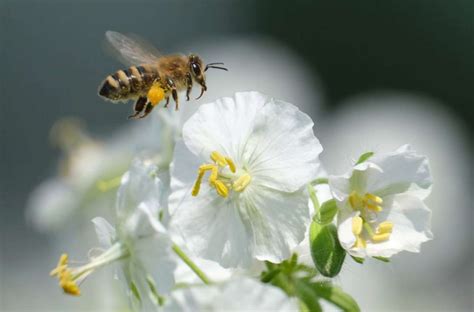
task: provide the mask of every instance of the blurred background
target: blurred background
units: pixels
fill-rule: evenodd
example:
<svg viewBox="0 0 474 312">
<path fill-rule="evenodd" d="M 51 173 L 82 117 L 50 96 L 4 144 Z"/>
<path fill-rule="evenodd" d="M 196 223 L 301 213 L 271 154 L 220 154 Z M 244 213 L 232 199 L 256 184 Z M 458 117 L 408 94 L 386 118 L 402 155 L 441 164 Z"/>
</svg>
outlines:
<svg viewBox="0 0 474 312">
<path fill-rule="evenodd" d="M 90 202 L 77 198 L 97 179 L 111 176 L 126 164 L 131 154 L 142 147 L 154 148 L 162 142 L 149 135 L 149 121 L 128 121 L 131 105 L 113 105 L 97 97 L 98 84 L 110 73 L 122 67 L 117 61 L 105 54 L 102 46 L 106 29 L 136 33 L 152 42 L 163 52 L 196 52 L 209 62 L 224 61 L 230 72 L 213 71 L 208 73 L 209 92 L 200 100 L 181 104 L 186 109 L 238 91 L 257 90 L 293 103 L 315 119 L 315 132 L 325 148 L 322 159 L 329 173 L 343 173 L 360 154 L 368 150 L 385 151 L 407 143 L 430 158 L 435 184 L 428 204 L 433 211 L 434 240 L 423 245 L 421 254 L 401 253 L 388 265 L 373 260 L 362 266 L 349 262 L 336 282 L 357 299 L 364 311 L 469 311 L 473 309 L 474 268 L 472 156 L 474 51 L 474 4 L 473 0 L 351 1 L 208 0 L 202 1 L 181 0 L 117 1 L 0 0 L 1 103 L 0 220 L 1 241 L 0 276 L 0 311 L 120 311 L 122 303 L 112 302 L 106 294 L 119 290 L 120 286 L 110 282 L 112 272 L 103 271 L 88 280 L 79 299 L 63 296 L 48 272 L 55 265 L 60 252 L 66 250 L 80 258 L 96 243 L 90 217 L 108 212 L 84 209 Z M 51 143 L 50 130 L 55 122 L 64 117 L 76 117 L 68 129 L 81 140 L 66 143 L 54 135 Z M 98 178 L 92 168 L 101 168 L 109 162 L 114 164 L 111 171 Z M 113 205 L 113 196 L 103 196 L 99 206 Z M 118 150 L 124 158 L 117 159 Z"/>
</svg>

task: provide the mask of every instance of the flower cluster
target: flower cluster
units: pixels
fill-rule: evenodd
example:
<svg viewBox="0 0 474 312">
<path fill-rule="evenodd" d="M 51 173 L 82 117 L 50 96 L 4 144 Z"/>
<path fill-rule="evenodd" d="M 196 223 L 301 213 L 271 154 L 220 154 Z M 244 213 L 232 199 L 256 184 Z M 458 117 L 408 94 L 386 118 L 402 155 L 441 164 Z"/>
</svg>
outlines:
<svg viewBox="0 0 474 312">
<path fill-rule="evenodd" d="M 100 216 L 93 219 L 100 245 L 100 254 L 90 258 L 87 263 L 77 267 L 71 266 L 67 254 L 61 255 L 58 264 L 51 272 L 65 293 L 79 296 L 81 282 L 98 268 L 115 264 L 133 309 L 149 311 L 257 310 L 272 311 L 321 310 L 321 300 L 327 301 L 346 311 L 359 311 L 357 302 L 326 278 L 338 275 L 348 254 L 360 264 L 367 257 L 385 261 L 400 251 L 419 252 L 421 243 L 433 238 L 430 229 L 430 210 L 422 203 L 430 191 L 432 180 L 427 158 L 416 153 L 407 145 L 390 153 L 364 153 L 345 175 L 326 175 L 318 158 L 324 149 L 315 135 L 311 118 L 292 104 L 273 99 L 257 92 L 243 92 L 202 106 L 181 126 L 176 126 L 169 148 L 174 151 L 169 169 L 162 166 L 155 154 L 135 158 L 127 172 L 121 178 L 116 198 L 114 227 Z M 184 270 L 192 271 L 199 280 L 185 281 L 180 274 Z"/>
</svg>

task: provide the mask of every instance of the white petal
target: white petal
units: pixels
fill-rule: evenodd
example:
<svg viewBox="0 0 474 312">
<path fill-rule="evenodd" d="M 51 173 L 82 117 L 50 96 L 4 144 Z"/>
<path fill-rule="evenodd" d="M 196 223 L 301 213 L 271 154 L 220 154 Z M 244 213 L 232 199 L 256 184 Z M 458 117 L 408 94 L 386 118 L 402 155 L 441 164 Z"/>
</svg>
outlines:
<svg viewBox="0 0 474 312">
<path fill-rule="evenodd" d="M 313 133 L 313 123 L 310 117 L 302 112 L 294 105 L 284 102 L 271 99 L 261 108 L 254 122 L 253 129 L 246 143 L 243 157 L 245 164 L 253 178 L 268 187 L 288 192 L 293 192 L 299 189 L 305 184 L 316 178 L 320 164 L 318 157 L 323 148 Z"/>
<path fill-rule="evenodd" d="M 224 267 L 237 267 L 235 266 L 248 267 L 251 263 L 251 247 L 249 243 L 251 240 L 250 229 L 246 228 L 235 202 L 217 196 L 214 190 L 209 189 L 209 186 L 203 184 L 199 196 L 193 197 L 188 193 L 183 197 L 179 207 L 172 216 L 172 220 L 170 226 L 172 231 L 176 231 L 180 234 L 190 250 L 200 257 L 218 262 Z"/>
<path fill-rule="evenodd" d="M 161 294 L 169 292 L 175 284 L 174 277 L 174 271 L 176 267 L 176 259 L 171 249 L 171 242 L 167 234 L 157 233 L 155 235 L 140 239 L 136 241 L 133 247 L 132 256 L 137 263 L 138 263 L 143 267 L 146 274 L 152 277 L 156 285 L 157 290 Z"/>
<path fill-rule="evenodd" d="M 381 168 L 382 172 L 373 172 L 373 174 L 367 174 L 367 191 L 374 193 L 381 197 L 392 194 L 402 193 L 408 191 L 418 194 L 421 198 L 425 198 L 430 193 L 430 187 L 432 183 L 432 179 L 427 157 L 416 154 L 407 144 L 391 153 L 375 155 L 368 161 L 374 164 Z"/>
<path fill-rule="evenodd" d="M 194 287 L 173 292 L 171 301 L 165 307 L 165 311 L 266 311 L 298 311 L 298 306 L 297 302 L 294 298 L 290 298 L 280 289 L 268 284 L 264 284 L 249 278 L 239 278 L 223 284 L 206 287 Z"/>
<path fill-rule="evenodd" d="M 340 242 L 342 247 L 352 255 L 357 257 L 361 257 L 365 256 L 365 251 L 357 248 L 353 248 L 356 241 L 356 238 L 352 231 L 352 220 L 354 217 L 359 215 L 359 212 L 352 211 L 345 209 L 339 212 L 337 219 L 338 225 L 337 232 L 338 230 L 338 238 Z"/>
<path fill-rule="evenodd" d="M 92 220 L 93 224 L 94 222 L 95 229 L 99 242 L 100 245 L 105 249 L 109 248 L 114 242 L 116 239 L 116 232 L 114 227 L 105 219 L 101 217 L 97 217 Z"/>
<path fill-rule="evenodd" d="M 122 176 L 122 182 L 117 194 L 116 211 L 117 209 L 117 221 L 120 227 L 125 227 L 130 235 L 135 231 L 143 233 L 147 233 L 140 227 L 143 220 L 147 219 L 147 216 L 155 216 L 151 219 L 157 219 L 161 209 L 161 202 L 162 186 L 161 182 L 155 175 L 157 168 L 146 161 L 139 159 L 135 159 L 132 163 L 130 170 Z M 141 212 L 137 211 L 139 208 Z"/>
<path fill-rule="evenodd" d="M 252 131 L 255 118 L 267 100 L 267 97 L 256 92 L 244 92 L 240 93 L 236 93 L 234 98 L 222 98 L 213 103 L 201 105 L 197 112 L 186 122 L 183 128 L 183 139 L 188 147 L 195 155 L 199 155 L 203 159 L 208 160 L 209 156 L 212 151 L 218 151 L 225 155 L 233 157 L 235 162 L 240 162 L 240 156 L 243 148 L 249 134 Z"/>
<path fill-rule="evenodd" d="M 384 198 L 384 210 L 378 216 L 377 221 L 381 222 L 386 220 L 394 223 L 392 234 L 387 242 L 375 243 L 367 243 L 367 254 L 370 256 L 376 256 L 389 257 L 403 250 L 414 252 L 419 252 L 421 243 L 431 240 L 433 236 L 430 230 L 431 216 L 431 212 L 418 197 L 408 194 L 400 194 Z"/>
<path fill-rule="evenodd" d="M 253 245 L 253 251 L 255 258 L 262 261 L 265 260 L 278 263 L 290 257 L 292 249 L 303 241 L 310 219 L 308 204 L 308 196 L 304 189 L 293 193 L 285 193 L 269 189 L 263 186 L 259 186 L 243 192 L 239 201 L 240 214 L 246 226 L 250 226 L 252 239 L 249 243 Z"/>
</svg>

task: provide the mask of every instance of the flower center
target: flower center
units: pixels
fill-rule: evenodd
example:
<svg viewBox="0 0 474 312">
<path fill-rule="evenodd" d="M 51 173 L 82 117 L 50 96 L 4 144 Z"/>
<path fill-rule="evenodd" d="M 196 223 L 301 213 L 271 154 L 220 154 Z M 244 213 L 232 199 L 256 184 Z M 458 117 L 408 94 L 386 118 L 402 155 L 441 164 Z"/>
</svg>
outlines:
<svg viewBox="0 0 474 312">
<path fill-rule="evenodd" d="M 199 193 L 202 181 L 206 172 L 210 171 L 209 180 L 209 185 L 216 190 L 217 194 L 225 198 L 229 195 L 229 191 L 232 190 L 236 192 L 242 192 L 248 186 L 252 179 L 250 175 L 244 170 L 236 168 L 235 164 L 231 158 L 224 156 L 217 151 L 213 151 L 210 156 L 212 163 L 206 164 L 206 163 L 200 166 L 198 172 L 198 176 L 192 190 L 192 195 L 196 197 Z"/>
<path fill-rule="evenodd" d="M 77 267 L 69 267 L 68 262 L 68 255 L 65 253 L 61 255 L 57 265 L 50 273 L 50 276 L 55 276 L 58 278 L 60 287 L 68 294 L 77 296 L 80 295 L 80 291 L 79 284 L 90 274 L 96 269 L 114 261 L 118 260 L 128 255 L 128 252 L 122 244 L 116 243 L 100 255 L 84 265 Z"/>
<path fill-rule="evenodd" d="M 383 210 L 382 205 L 383 201 L 382 198 L 370 193 L 366 193 L 365 195 L 361 195 L 354 191 L 349 196 L 349 203 L 353 210 L 360 211 L 360 215 L 353 218 L 352 221 L 352 231 L 356 238 L 356 241 L 353 247 L 360 248 L 365 248 L 367 238 L 376 243 L 382 242 L 388 240 L 392 232 L 393 227 L 393 223 L 389 221 L 382 222 L 375 227 L 376 218 L 377 214 Z"/>
</svg>

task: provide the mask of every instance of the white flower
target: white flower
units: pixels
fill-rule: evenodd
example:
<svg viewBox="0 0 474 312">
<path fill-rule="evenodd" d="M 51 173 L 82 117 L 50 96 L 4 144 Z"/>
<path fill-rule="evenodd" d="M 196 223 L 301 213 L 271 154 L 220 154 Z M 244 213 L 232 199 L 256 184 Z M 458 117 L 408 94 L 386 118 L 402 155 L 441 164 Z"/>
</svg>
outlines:
<svg viewBox="0 0 474 312">
<path fill-rule="evenodd" d="M 257 92 L 236 93 L 235 98 L 224 98 L 213 103 L 201 105 L 197 112 L 183 126 L 183 142 L 177 143 L 171 168 L 171 192 L 169 206 L 172 217 L 172 228 L 178 230 L 190 249 L 201 257 L 216 261 L 225 267 L 248 267 L 254 259 L 280 262 L 290 256 L 292 248 L 302 241 L 309 221 L 308 198 L 304 186 L 315 178 L 320 163 L 318 157 L 323 149 L 312 131 L 313 123 L 310 118 L 291 104 L 269 98 Z M 204 175 L 209 172 L 209 183 L 203 183 Z"/>
<path fill-rule="evenodd" d="M 176 266 L 171 250 L 172 244 L 164 227 L 159 220 L 161 215 L 160 196 L 162 190 L 161 181 L 155 176 L 157 168 L 145 161 L 135 160 L 130 170 L 124 175 L 118 192 L 116 209 L 117 213 L 117 220 L 115 228 L 104 219 L 100 217 L 93 219 L 99 240 L 104 250 L 99 256 L 92 258 L 90 262 L 82 266 L 73 268 L 68 266 L 68 258 L 66 254 L 62 255 L 57 267 L 53 270 L 51 274 L 58 277 L 61 286 L 65 292 L 75 295 L 80 295 L 78 283 L 98 268 L 113 262 L 120 261 L 121 273 L 133 307 L 137 309 L 149 305 L 155 306 L 161 303 L 161 294 L 169 292 L 174 284 L 174 277 L 173 273 Z"/>
<path fill-rule="evenodd" d="M 329 176 L 329 183 L 332 194 L 336 200 L 340 211 L 338 215 L 338 236 L 343 247 L 352 255 L 358 257 L 389 257 L 403 250 L 418 252 L 421 244 L 431 239 L 432 235 L 430 228 L 431 211 L 426 207 L 422 200 L 430 193 L 432 180 L 427 158 L 417 154 L 407 144 L 394 152 L 374 155 L 366 161 L 354 166 L 352 171 L 342 176 Z"/>
<path fill-rule="evenodd" d="M 270 311 L 298 311 L 298 305 L 295 298 L 290 298 L 280 289 L 268 284 L 264 284 L 249 278 L 238 278 L 227 283 L 205 287 L 193 287 L 174 291 L 171 296 L 171 301 L 167 302 L 164 311 L 181 311 L 185 312 L 198 311 Z"/>
</svg>

